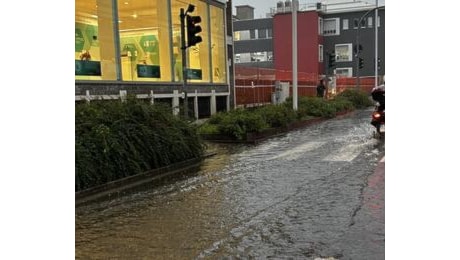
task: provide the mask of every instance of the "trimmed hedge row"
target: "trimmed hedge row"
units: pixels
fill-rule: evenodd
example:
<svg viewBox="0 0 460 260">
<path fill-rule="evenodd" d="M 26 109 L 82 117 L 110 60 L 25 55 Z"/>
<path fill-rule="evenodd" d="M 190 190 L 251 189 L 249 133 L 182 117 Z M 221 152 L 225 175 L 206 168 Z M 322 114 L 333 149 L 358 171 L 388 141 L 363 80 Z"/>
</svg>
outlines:
<svg viewBox="0 0 460 260">
<path fill-rule="evenodd" d="M 190 159 L 203 156 L 205 150 L 205 146 L 197 132 L 197 128 L 173 115 L 170 109 L 159 104 L 151 105 L 143 101 L 130 98 L 125 102 L 113 101 L 92 102 L 88 104 L 76 104 L 75 111 L 75 190 L 79 191 L 115 180 Z"/>
<path fill-rule="evenodd" d="M 284 127 L 291 123 L 304 120 L 315 117 L 334 118 L 338 112 L 358 109 L 373 105 L 373 103 L 369 98 L 368 94 L 362 91 L 349 89 L 341 93 L 331 100 L 327 100 L 315 97 L 300 97 L 298 101 L 298 111 L 293 110 L 292 98 L 288 98 L 285 103 L 277 105 L 270 105 L 250 110 L 237 109 L 227 112 L 220 112 L 214 115 L 205 123 L 200 126 L 198 130 L 200 134 L 207 135 L 217 134 L 224 135 L 240 140 L 244 140 L 249 132 L 258 133 L 269 128 Z"/>
</svg>

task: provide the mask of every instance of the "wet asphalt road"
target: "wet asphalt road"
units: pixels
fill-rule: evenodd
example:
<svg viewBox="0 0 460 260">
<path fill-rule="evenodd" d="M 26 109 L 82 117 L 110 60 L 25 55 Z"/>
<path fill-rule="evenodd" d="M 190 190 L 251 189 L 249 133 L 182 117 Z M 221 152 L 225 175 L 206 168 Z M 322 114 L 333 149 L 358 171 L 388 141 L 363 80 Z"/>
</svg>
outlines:
<svg viewBox="0 0 460 260">
<path fill-rule="evenodd" d="M 376 169 L 379 161 L 384 155 L 384 140 L 373 139 L 373 128 L 369 123 L 371 110 L 358 111 L 344 118 L 334 119 L 267 140 L 257 145 L 210 144 L 210 151 L 217 151 L 217 155 L 206 160 L 199 171 L 191 174 L 144 185 L 129 193 L 76 208 L 76 238 L 75 251 L 77 259 L 322 259 L 384 259 L 385 230 L 384 225 L 384 171 Z"/>
</svg>

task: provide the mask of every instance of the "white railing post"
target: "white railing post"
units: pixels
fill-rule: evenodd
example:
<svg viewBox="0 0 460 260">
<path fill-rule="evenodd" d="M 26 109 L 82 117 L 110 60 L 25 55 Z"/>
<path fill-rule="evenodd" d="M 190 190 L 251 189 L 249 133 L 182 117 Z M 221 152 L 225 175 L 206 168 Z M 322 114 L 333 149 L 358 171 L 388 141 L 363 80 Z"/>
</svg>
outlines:
<svg viewBox="0 0 460 260">
<path fill-rule="evenodd" d="M 152 89 L 150 92 L 150 101 L 151 105 L 154 105 L 154 94 Z"/>
<path fill-rule="evenodd" d="M 127 91 L 125 90 L 120 90 L 120 98 L 122 102 L 126 102 L 127 96 Z"/>
<path fill-rule="evenodd" d="M 179 96 L 180 98 L 179 91 L 177 90 L 173 90 L 173 100 L 172 102 L 173 114 L 177 116 L 178 114 L 179 116 L 179 110 L 180 112 L 179 106 L 180 102 L 179 101 Z"/>
<path fill-rule="evenodd" d="M 90 103 L 91 98 L 90 93 L 90 91 L 88 90 L 86 90 L 86 94 L 85 99 L 87 103 Z"/>
</svg>

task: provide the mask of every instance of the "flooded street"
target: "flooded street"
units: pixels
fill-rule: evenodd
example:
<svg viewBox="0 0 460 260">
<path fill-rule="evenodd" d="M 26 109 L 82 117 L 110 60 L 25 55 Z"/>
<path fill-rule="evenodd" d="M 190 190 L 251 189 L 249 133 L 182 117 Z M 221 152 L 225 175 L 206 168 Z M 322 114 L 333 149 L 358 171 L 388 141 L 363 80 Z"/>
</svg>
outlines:
<svg viewBox="0 0 460 260">
<path fill-rule="evenodd" d="M 204 161 L 199 171 L 187 175 L 149 183 L 130 192 L 81 206 L 76 208 L 76 234 L 75 253 L 77 259 L 231 259 L 237 258 L 264 259 L 311 259 L 332 257 L 336 259 L 384 259 L 384 175 L 373 174 L 378 163 L 385 151 L 384 141 L 372 138 L 373 127 L 369 124 L 371 110 L 364 110 L 343 118 L 333 119 L 270 139 L 256 145 L 230 144 L 210 144 L 209 150 L 218 153 Z"/>
</svg>

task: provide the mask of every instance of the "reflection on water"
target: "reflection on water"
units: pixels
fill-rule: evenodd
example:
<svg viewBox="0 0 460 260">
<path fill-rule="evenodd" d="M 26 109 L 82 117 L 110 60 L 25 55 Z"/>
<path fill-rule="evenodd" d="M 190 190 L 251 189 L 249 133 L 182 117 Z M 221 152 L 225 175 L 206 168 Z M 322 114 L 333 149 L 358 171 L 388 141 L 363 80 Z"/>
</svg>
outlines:
<svg viewBox="0 0 460 260">
<path fill-rule="evenodd" d="M 354 259 L 363 259 L 344 249 L 343 238 L 349 235 L 353 214 L 361 206 L 363 190 L 384 147 L 371 137 L 372 128 L 368 123 L 367 111 L 362 111 L 349 118 L 329 121 L 265 141 L 258 145 L 209 144 L 209 150 L 218 154 L 206 159 L 197 172 L 146 184 L 134 190 L 76 208 L 76 259 L 184 259 L 205 258 L 218 259 L 227 257 L 246 258 L 272 258 L 289 257 L 299 259 L 332 258 L 350 257 Z M 354 148 L 345 159 L 328 160 L 333 154 L 349 145 Z M 360 221 L 370 221 L 371 217 L 362 217 Z"/>
</svg>

